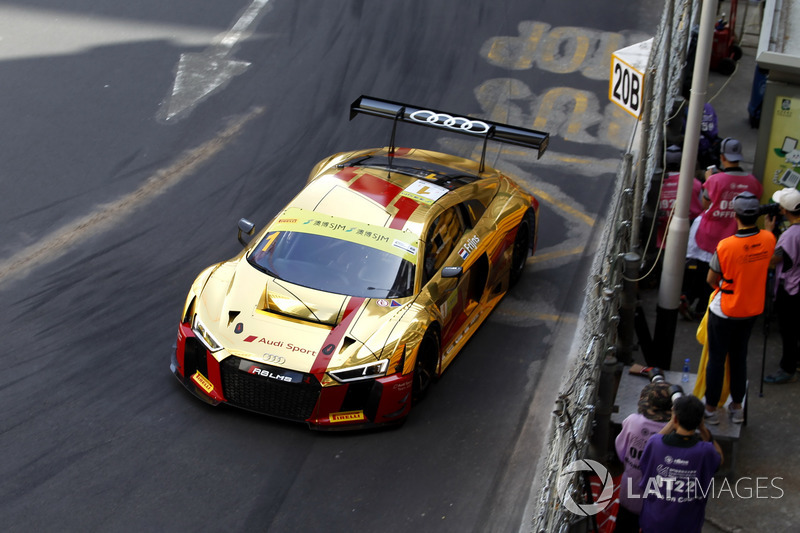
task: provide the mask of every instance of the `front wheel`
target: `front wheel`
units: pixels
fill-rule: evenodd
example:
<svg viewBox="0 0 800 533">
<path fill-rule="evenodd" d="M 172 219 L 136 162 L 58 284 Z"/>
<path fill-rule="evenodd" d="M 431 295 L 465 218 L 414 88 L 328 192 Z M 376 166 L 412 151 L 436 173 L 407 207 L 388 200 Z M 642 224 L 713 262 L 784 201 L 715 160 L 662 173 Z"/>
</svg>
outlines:
<svg viewBox="0 0 800 533">
<path fill-rule="evenodd" d="M 425 334 L 418 350 L 414 371 L 413 384 L 413 398 L 415 402 L 422 400 L 427 393 L 435 378 L 435 374 L 439 351 L 439 339 L 437 333 L 432 330 L 428 330 Z"/>
<path fill-rule="evenodd" d="M 518 282 L 521 277 L 527 262 L 528 253 L 530 248 L 530 227 L 527 219 L 523 219 L 520 223 L 517 229 L 517 233 L 513 244 L 511 266 L 509 276 L 509 287 L 513 287 Z"/>
</svg>

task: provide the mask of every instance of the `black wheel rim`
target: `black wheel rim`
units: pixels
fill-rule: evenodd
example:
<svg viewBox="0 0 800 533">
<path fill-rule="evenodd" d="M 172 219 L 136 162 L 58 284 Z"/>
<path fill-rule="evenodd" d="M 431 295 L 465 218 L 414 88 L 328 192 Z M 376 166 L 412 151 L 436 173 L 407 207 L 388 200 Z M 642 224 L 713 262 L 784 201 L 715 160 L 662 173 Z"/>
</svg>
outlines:
<svg viewBox="0 0 800 533">
<path fill-rule="evenodd" d="M 511 278 L 512 284 L 518 280 L 521 275 L 526 263 L 529 239 L 528 235 L 529 231 L 527 222 L 523 221 L 518 228 L 513 247 L 512 257 Z"/>
<path fill-rule="evenodd" d="M 420 399 L 425 396 L 433 380 L 433 368 L 436 351 L 436 342 L 434 336 L 426 335 L 422 342 L 415 365 L 413 385 L 413 390 L 415 399 Z"/>
</svg>

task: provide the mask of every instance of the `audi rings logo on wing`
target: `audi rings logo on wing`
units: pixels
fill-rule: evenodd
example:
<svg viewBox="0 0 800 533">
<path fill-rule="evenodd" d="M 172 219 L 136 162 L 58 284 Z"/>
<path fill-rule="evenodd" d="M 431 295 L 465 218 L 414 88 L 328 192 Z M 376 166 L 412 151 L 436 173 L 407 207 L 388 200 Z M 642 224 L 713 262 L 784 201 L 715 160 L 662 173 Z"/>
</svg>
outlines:
<svg viewBox="0 0 800 533">
<path fill-rule="evenodd" d="M 285 357 L 280 356 L 268 353 L 264 353 L 262 356 L 262 360 L 267 363 L 283 364 L 286 361 Z"/>
<path fill-rule="evenodd" d="M 459 130 L 479 134 L 484 134 L 489 132 L 491 128 L 487 123 L 477 120 L 473 120 L 463 117 L 455 117 L 445 113 L 438 113 L 428 110 L 418 110 L 408 115 L 411 120 L 421 123 L 444 127 L 455 130 Z"/>
<path fill-rule="evenodd" d="M 612 477 L 605 467 L 596 461 L 582 458 L 569 464 L 562 473 L 558 481 L 558 494 L 565 507 L 574 514 L 585 516 L 596 515 L 612 503 L 614 496 L 614 486 Z M 599 478 L 601 486 L 600 495 L 594 503 L 588 504 L 580 504 L 575 502 L 571 494 L 572 487 L 573 473 L 587 471 L 593 473 Z"/>
</svg>

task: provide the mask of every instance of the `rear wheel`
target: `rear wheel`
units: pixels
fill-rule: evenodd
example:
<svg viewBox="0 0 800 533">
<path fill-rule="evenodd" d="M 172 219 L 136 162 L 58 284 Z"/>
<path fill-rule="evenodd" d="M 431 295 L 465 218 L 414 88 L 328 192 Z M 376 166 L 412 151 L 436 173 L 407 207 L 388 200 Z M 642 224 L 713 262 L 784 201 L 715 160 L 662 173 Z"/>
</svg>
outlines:
<svg viewBox="0 0 800 533">
<path fill-rule="evenodd" d="M 528 253 L 530 248 L 530 226 L 527 218 L 522 220 L 517 229 L 517 233 L 513 244 L 512 257 L 509 278 L 509 287 L 513 286 L 518 282 L 521 277 L 527 262 Z"/>
<path fill-rule="evenodd" d="M 415 364 L 413 382 L 413 397 L 414 401 L 419 401 L 423 399 L 427 393 L 435 378 L 435 374 L 439 351 L 439 338 L 437 333 L 433 330 L 429 329 L 425 334 L 419 348 Z"/>
</svg>

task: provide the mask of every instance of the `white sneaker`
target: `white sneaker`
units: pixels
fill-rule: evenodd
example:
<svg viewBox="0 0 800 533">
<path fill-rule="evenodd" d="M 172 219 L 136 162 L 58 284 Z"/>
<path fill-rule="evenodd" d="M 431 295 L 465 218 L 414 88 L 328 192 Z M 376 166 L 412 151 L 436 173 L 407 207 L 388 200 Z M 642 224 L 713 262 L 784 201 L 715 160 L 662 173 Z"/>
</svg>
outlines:
<svg viewBox="0 0 800 533">
<path fill-rule="evenodd" d="M 731 420 L 734 423 L 740 424 L 744 422 L 744 412 L 743 408 L 736 409 L 732 407 L 729 407 L 729 412 Z"/>
<path fill-rule="evenodd" d="M 705 424 L 718 425 L 720 421 L 718 414 L 718 409 L 712 412 L 705 409 L 704 414 L 704 420 Z"/>
</svg>

